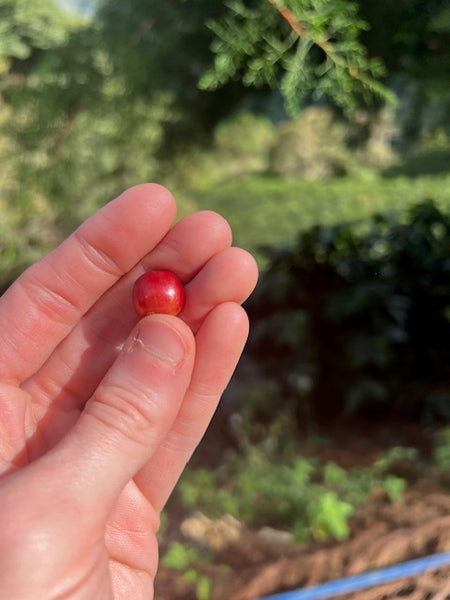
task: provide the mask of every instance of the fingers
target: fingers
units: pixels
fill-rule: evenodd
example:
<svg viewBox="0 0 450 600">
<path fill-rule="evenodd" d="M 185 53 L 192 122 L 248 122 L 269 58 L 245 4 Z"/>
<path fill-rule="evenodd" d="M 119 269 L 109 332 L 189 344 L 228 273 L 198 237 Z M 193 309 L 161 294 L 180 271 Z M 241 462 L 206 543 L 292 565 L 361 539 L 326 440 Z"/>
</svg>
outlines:
<svg viewBox="0 0 450 600">
<path fill-rule="evenodd" d="M 214 256 L 231 245 L 232 237 L 230 226 L 226 220 L 218 214 L 211 211 L 200 211 L 187 216 L 180 220 L 151 253 L 146 256 L 142 261 L 143 270 L 148 271 L 152 269 L 165 268 L 177 274 L 184 283 L 192 279 L 201 268 Z"/>
<path fill-rule="evenodd" d="M 211 420 L 221 396 L 231 377 L 241 354 L 248 335 L 248 321 L 246 313 L 240 306 L 233 303 L 227 303 L 216 307 L 207 317 L 201 326 L 196 336 L 196 360 L 188 392 L 174 423 L 164 440 L 149 462 L 135 477 L 135 482 L 156 510 L 161 510 L 165 504 L 185 466 L 202 437 Z"/>
<path fill-rule="evenodd" d="M 55 401 L 66 410 L 82 407 L 86 399 L 86 393 L 93 393 L 95 387 L 116 356 L 118 350 L 137 319 L 131 304 L 131 290 L 134 279 L 134 271 L 130 276 L 124 277 L 103 301 L 93 308 L 76 329 L 61 345 L 42 370 L 26 386 L 27 391 L 38 399 L 43 412 L 51 401 L 55 409 Z M 228 248 L 213 256 L 200 271 L 186 286 L 187 301 L 181 317 L 195 332 L 204 318 L 216 305 L 226 302 L 243 303 L 255 286 L 257 278 L 257 269 L 254 259 L 245 251 L 235 248 Z M 167 237 L 176 234 L 177 225 Z M 186 271 L 186 257 L 189 253 L 186 247 L 184 262 Z"/>
<path fill-rule="evenodd" d="M 52 253 L 25 272 L 0 300 L 0 329 L 2 333 L 2 346 L 0 350 L 0 377 L 12 381 L 22 381 L 42 365 L 61 340 L 65 338 L 80 318 L 122 275 L 128 271 L 163 238 L 171 226 L 175 215 L 175 203 L 169 192 L 160 186 L 149 184 L 131 188 L 88 220 Z"/>
<path fill-rule="evenodd" d="M 193 214 L 183 219 L 173 227 L 153 252 L 143 259 L 144 267 L 139 264 L 111 288 L 83 318 L 70 334 L 59 346 L 43 367 L 23 386 L 35 399 L 41 407 L 37 412 L 37 419 L 43 413 L 50 402 L 55 406 L 55 402 L 66 410 L 80 407 L 93 392 L 98 383 L 115 358 L 119 349 L 138 319 L 131 302 L 131 292 L 134 280 L 146 270 L 164 267 L 178 274 L 186 282 L 197 273 L 214 256 L 228 247 L 231 241 L 231 233 L 227 222 L 217 214 L 205 211 Z M 247 296 L 243 289 L 242 300 Z"/>
<path fill-rule="evenodd" d="M 79 502 L 89 507 L 101 508 L 106 516 L 127 483 L 144 464 L 151 458 L 171 427 L 180 407 L 190 381 L 195 355 L 194 339 L 189 328 L 178 318 L 160 315 L 153 315 L 144 319 L 139 323 L 114 364 L 86 406 L 77 423 L 53 450 L 34 463 L 52 472 L 52 478 L 58 472 L 67 479 L 63 484 L 74 490 Z"/>
<path fill-rule="evenodd" d="M 240 304 L 246 300 L 253 290 L 257 282 L 258 272 L 254 258 L 247 252 L 239 248 L 233 247 L 213 257 L 193 280 L 186 285 L 186 303 L 181 315 L 195 332 L 206 316 L 216 305 L 226 302 L 235 302 Z"/>
</svg>

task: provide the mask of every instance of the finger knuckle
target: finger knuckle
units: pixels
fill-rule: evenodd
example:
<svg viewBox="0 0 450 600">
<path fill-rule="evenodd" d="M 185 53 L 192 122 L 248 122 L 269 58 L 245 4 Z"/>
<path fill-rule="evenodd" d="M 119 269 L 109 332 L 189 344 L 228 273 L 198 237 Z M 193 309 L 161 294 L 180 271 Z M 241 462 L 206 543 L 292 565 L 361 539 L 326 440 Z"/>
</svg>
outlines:
<svg viewBox="0 0 450 600">
<path fill-rule="evenodd" d="M 121 436 L 139 444 L 147 444 L 150 433 L 158 429 L 159 415 L 158 403 L 155 393 L 150 390 L 133 390 L 116 385 L 108 385 L 98 389 L 92 403 L 86 407 L 90 414 L 110 430 Z"/>
</svg>

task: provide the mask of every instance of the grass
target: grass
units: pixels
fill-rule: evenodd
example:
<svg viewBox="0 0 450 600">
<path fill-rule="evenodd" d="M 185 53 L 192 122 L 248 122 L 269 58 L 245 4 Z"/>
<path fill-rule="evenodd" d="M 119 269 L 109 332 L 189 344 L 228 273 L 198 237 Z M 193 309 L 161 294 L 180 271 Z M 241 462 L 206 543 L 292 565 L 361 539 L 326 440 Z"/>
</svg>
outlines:
<svg viewBox="0 0 450 600">
<path fill-rule="evenodd" d="M 404 212 L 411 206 L 428 198 L 433 199 L 439 207 L 450 210 L 450 173 L 409 178 L 404 176 L 384 178 L 375 174 L 359 178 L 342 178 L 329 181 L 310 182 L 301 180 L 282 180 L 276 177 L 264 176 L 247 176 L 214 183 L 176 195 L 183 203 L 187 200 L 191 208 L 216 210 L 228 220 L 234 232 L 234 243 L 252 251 L 262 264 L 263 260 L 261 245 L 290 243 L 300 231 L 317 224 L 330 225 L 339 222 L 360 219 L 377 212 L 391 211 Z"/>
</svg>

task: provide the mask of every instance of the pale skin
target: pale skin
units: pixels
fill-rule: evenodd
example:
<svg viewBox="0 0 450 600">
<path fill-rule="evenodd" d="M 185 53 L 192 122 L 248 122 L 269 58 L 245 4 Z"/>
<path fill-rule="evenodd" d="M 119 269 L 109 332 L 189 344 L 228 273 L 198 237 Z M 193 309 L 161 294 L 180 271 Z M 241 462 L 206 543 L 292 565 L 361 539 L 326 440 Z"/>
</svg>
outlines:
<svg viewBox="0 0 450 600">
<path fill-rule="evenodd" d="M 231 231 L 225 220 L 213 212 L 197 212 L 174 224 L 176 208 L 171 194 L 160 185 L 146 184 L 129 189 L 94 215 L 54 251 L 26 271 L 0 299 L 0 598 L 19 600 L 151 600 L 158 559 L 157 533 L 159 516 L 182 471 L 205 432 L 242 351 L 248 332 L 248 318 L 240 305 L 250 294 L 258 280 L 254 259 L 244 250 L 231 246 Z M 153 267 L 174 271 L 185 284 L 186 304 L 179 317 L 152 315 L 139 320 L 131 303 L 131 288 L 136 278 Z"/>
</svg>

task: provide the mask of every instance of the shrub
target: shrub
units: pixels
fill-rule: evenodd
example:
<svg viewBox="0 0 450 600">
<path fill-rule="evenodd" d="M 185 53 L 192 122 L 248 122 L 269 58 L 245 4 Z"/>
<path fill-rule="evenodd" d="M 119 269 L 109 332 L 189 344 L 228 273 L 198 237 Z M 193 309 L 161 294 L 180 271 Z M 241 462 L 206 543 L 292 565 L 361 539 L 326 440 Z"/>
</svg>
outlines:
<svg viewBox="0 0 450 600">
<path fill-rule="evenodd" d="M 339 540 L 347 539 L 350 534 L 350 518 L 356 507 L 364 502 L 373 488 L 383 489 L 391 502 L 399 501 L 407 482 L 391 473 L 390 456 L 381 463 L 377 463 L 370 467 L 356 467 L 347 470 L 332 462 L 321 465 L 313 458 L 308 458 L 295 453 L 276 450 L 265 442 L 255 446 L 249 446 L 239 454 L 229 454 L 222 463 L 221 467 L 214 471 L 188 469 L 181 478 L 177 493 L 184 508 L 203 512 L 216 519 L 225 513 L 231 514 L 251 528 L 269 526 L 289 530 L 295 539 L 303 541 L 333 538 Z"/>
<path fill-rule="evenodd" d="M 276 133 L 275 128 L 268 118 L 247 111 L 243 111 L 220 123 L 215 130 L 214 139 L 216 149 L 235 157 L 242 158 L 248 157 L 253 158 L 258 157 L 267 159 L 268 152 L 274 141 Z"/>
<path fill-rule="evenodd" d="M 365 221 L 328 227 L 317 226 L 301 234 L 293 247 L 268 249 L 269 263 L 251 300 L 247 306 L 253 324 L 246 356 L 259 364 L 261 378 L 270 378 L 276 385 L 277 411 L 281 401 L 299 407 L 304 418 L 304 406 L 307 401 L 312 420 L 319 421 L 329 420 L 346 413 L 363 413 L 367 415 L 391 415 L 395 412 L 428 421 L 450 419 L 450 394 L 447 387 L 450 358 L 450 216 L 442 212 L 429 200 L 414 207 L 405 223 L 390 214 L 378 214 Z M 310 386 L 303 385 L 306 377 Z"/>
<path fill-rule="evenodd" d="M 346 135 L 344 126 L 336 121 L 331 110 L 323 107 L 308 107 L 296 120 L 290 121 L 280 126 L 279 135 L 271 154 L 271 171 L 282 177 L 296 177 L 311 180 L 326 179 L 338 175 L 343 175 L 346 171 L 345 165 L 348 154 L 345 141 Z"/>
</svg>

